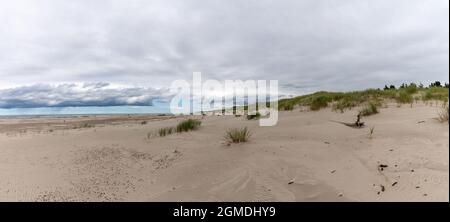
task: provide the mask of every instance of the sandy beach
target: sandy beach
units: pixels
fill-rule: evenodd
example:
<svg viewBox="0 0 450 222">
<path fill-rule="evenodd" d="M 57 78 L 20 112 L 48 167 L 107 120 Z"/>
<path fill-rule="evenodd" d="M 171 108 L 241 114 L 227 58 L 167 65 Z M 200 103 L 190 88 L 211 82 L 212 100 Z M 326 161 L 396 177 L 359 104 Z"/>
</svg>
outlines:
<svg viewBox="0 0 450 222">
<path fill-rule="evenodd" d="M 274 127 L 260 127 L 257 120 L 248 120 L 244 117 L 224 116 L 186 116 L 182 117 L 164 116 L 88 116 L 57 118 L 0 118 L 0 201 L 449 201 L 449 125 L 435 120 L 441 106 L 419 104 L 399 106 L 393 104 L 381 109 L 379 114 L 364 118 L 366 126 L 358 130 L 333 121 L 353 122 L 357 112 L 357 108 L 341 113 L 326 109 L 315 112 L 294 110 L 280 112 L 279 123 Z M 187 118 L 202 119 L 201 127 L 195 131 L 159 137 L 156 132 L 160 127 L 172 126 Z M 247 126 L 252 133 L 249 143 L 229 144 L 224 139 L 225 132 L 230 128 Z"/>
</svg>

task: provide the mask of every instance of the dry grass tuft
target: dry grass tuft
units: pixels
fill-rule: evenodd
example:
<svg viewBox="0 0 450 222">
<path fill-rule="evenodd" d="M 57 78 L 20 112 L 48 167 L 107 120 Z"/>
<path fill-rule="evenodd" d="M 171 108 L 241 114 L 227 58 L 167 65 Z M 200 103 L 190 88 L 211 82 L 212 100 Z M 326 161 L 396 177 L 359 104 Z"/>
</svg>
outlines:
<svg viewBox="0 0 450 222">
<path fill-rule="evenodd" d="M 438 114 L 438 120 L 441 122 L 447 122 L 448 124 L 449 120 L 449 108 L 448 104 L 445 104 L 442 109 Z"/>
<path fill-rule="evenodd" d="M 364 108 L 360 111 L 360 112 L 362 116 L 368 116 L 373 115 L 379 113 L 378 109 L 376 104 L 372 103 L 370 103 Z"/>
<path fill-rule="evenodd" d="M 183 121 L 178 124 L 176 128 L 176 132 L 187 132 L 193 130 L 195 130 L 199 128 L 201 124 L 201 121 L 199 120 L 193 119 L 189 119 L 184 121 Z"/>
<path fill-rule="evenodd" d="M 247 142 L 249 139 L 251 135 L 251 132 L 246 128 L 248 127 L 243 127 L 245 128 L 237 129 L 238 128 L 231 129 L 226 132 L 225 138 L 228 142 L 237 143 Z"/>
</svg>

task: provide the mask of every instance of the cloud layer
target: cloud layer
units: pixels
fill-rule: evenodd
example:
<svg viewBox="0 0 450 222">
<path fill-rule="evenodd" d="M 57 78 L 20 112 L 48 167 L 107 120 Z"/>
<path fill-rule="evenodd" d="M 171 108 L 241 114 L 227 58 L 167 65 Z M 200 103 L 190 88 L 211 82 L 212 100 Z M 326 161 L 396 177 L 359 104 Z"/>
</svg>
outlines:
<svg viewBox="0 0 450 222">
<path fill-rule="evenodd" d="M 148 88 L 116 88 L 107 83 L 90 83 L 88 84 L 67 84 L 55 85 L 42 84 L 20 87 L 9 89 L 0 90 L 0 108 L 20 108 L 43 107 L 59 107 L 82 106 L 118 106 L 125 105 L 148 106 L 153 105 L 152 101 L 156 99 L 163 100 L 162 96 L 167 95 L 168 91 Z"/>
<path fill-rule="evenodd" d="M 269 0 L 213 0 L 209 1 L 193 0 L 133 0 L 129 1 L 115 0 L 102 1 L 17 0 L 0 2 L 0 89 L 31 85 L 44 92 L 58 89 L 38 84 L 55 84 L 77 82 L 104 82 L 127 85 L 130 91 L 111 91 L 111 95 L 117 94 L 117 98 L 108 97 L 107 104 L 124 104 L 129 96 L 121 93 L 128 93 L 134 98 L 136 88 L 165 88 L 175 79 L 190 79 L 193 71 L 201 71 L 205 78 L 223 79 L 279 79 L 280 89 L 286 93 L 298 94 L 320 90 L 351 90 L 410 82 L 448 81 L 449 65 L 449 2 L 445 0 L 349 0 L 335 1 L 313 0 L 306 1 L 288 0 L 275 1 Z M 19 90 L 32 90 L 26 87 L 1 92 L 0 98 L 18 99 Z M 77 104 L 85 94 L 73 91 L 68 98 L 68 104 Z M 22 101 L 20 96 L 17 103 L 47 104 L 39 100 Z M 65 104 L 59 96 L 54 104 Z"/>
</svg>

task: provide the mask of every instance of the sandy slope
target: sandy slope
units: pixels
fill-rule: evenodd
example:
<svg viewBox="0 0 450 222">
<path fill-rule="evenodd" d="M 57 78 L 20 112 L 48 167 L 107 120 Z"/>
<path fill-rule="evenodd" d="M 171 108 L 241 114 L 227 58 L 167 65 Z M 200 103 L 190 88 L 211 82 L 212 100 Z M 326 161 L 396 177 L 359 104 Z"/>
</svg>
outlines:
<svg viewBox="0 0 450 222">
<path fill-rule="evenodd" d="M 354 129 L 331 121 L 354 121 L 355 111 L 349 111 L 343 114 L 325 110 L 317 112 L 282 112 L 277 127 L 259 127 L 257 121 L 249 121 L 242 117 L 206 117 L 198 131 L 172 135 L 163 138 L 146 135 L 161 127 L 174 125 L 183 118 L 152 121 L 145 125 L 135 122 L 125 122 L 113 125 L 107 123 L 101 127 L 74 129 L 60 129 L 49 132 L 19 131 L 3 119 L 0 128 L 0 201 L 256 201 L 449 201 L 449 126 L 434 119 L 439 108 L 422 105 L 406 106 L 398 108 L 394 105 L 389 108 L 381 109 L 381 113 L 364 119 L 368 127 L 361 129 Z M 248 126 L 254 134 L 247 144 L 227 145 L 223 140 L 224 133 L 228 128 Z M 369 138 L 368 134 L 371 126 L 375 126 L 373 137 Z M 381 172 L 379 164 L 389 165 Z"/>
</svg>

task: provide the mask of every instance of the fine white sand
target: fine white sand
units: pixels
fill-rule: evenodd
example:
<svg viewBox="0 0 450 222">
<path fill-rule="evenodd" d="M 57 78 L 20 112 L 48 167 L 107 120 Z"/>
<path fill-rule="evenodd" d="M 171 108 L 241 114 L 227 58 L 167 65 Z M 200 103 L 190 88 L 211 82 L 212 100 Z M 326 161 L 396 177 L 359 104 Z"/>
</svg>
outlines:
<svg viewBox="0 0 450 222">
<path fill-rule="evenodd" d="M 449 201 L 449 125 L 435 120 L 440 107 L 414 104 L 412 108 L 408 105 L 399 108 L 394 105 L 381 109 L 379 114 L 362 119 L 367 126 L 361 129 L 352 128 L 332 121 L 354 122 L 357 108 L 340 114 L 327 109 L 316 112 L 294 110 L 280 113 L 279 123 L 274 127 L 258 127 L 258 121 L 250 121 L 243 117 L 226 116 L 192 117 L 202 120 L 202 126 L 196 131 L 160 137 L 154 135 L 160 127 L 176 125 L 180 121 L 189 117 L 165 117 L 139 116 L 18 119 L 0 119 L 0 201 Z M 248 143 L 228 145 L 224 139 L 225 132 L 230 128 L 246 126 L 253 132 Z M 374 127 L 373 136 L 369 136 L 370 127 Z M 92 124 L 87 127 L 81 127 L 86 121 Z M 379 164 L 388 166 L 380 168 Z"/>
</svg>

